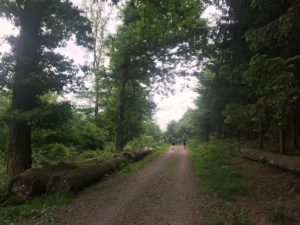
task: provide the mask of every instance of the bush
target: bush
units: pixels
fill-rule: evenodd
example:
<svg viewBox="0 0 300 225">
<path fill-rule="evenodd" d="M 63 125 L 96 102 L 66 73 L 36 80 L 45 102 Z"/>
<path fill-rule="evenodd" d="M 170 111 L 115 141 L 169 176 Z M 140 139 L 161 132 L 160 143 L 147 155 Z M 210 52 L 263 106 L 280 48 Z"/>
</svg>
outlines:
<svg viewBox="0 0 300 225">
<path fill-rule="evenodd" d="M 250 213 L 249 209 L 244 207 L 239 210 L 233 207 L 231 207 L 229 217 L 230 217 L 230 221 L 232 225 L 255 225 L 255 224 L 252 219 Z"/>
<path fill-rule="evenodd" d="M 292 224 L 289 217 L 287 215 L 285 207 L 280 203 L 276 203 L 276 204 L 271 206 L 269 209 L 269 217 L 270 221 L 275 223 L 277 224 L 284 225 L 288 225 Z"/>
<path fill-rule="evenodd" d="M 34 165 L 39 165 L 52 164 L 57 162 L 68 161 L 72 160 L 75 154 L 76 154 L 76 150 L 72 147 L 68 147 L 60 143 L 55 143 L 53 144 L 47 144 L 43 146 L 38 149 L 35 146 L 33 149 L 33 159 Z"/>
<path fill-rule="evenodd" d="M 76 156 L 76 160 L 87 159 L 91 158 L 95 158 L 101 160 L 103 160 L 113 157 L 113 155 L 114 155 L 112 151 L 108 151 L 100 150 L 102 151 L 98 150 L 99 151 L 92 150 L 88 150 L 83 152 L 77 157 Z"/>
<path fill-rule="evenodd" d="M 148 147 L 154 148 L 156 144 L 156 142 L 152 136 L 142 135 L 144 136 L 142 136 L 131 141 L 127 143 L 123 150 L 127 151 L 133 149 L 139 148 Z"/>
<path fill-rule="evenodd" d="M 32 217 L 36 216 L 41 217 L 39 216 L 44 216 L 49 222 L 53 218 L 52 211 L 56 206 L 67 204 L 72 199 L 73 195 L 71 194 L 62 194 L 58 195 L 48 196 L 34 198 L 29 200 L 24 204 L 18 206 L 14 206 L 0 207 L 0 211 L 1 225 L 6 225 L 19 224 L 20 222 Z"/>
</svg>

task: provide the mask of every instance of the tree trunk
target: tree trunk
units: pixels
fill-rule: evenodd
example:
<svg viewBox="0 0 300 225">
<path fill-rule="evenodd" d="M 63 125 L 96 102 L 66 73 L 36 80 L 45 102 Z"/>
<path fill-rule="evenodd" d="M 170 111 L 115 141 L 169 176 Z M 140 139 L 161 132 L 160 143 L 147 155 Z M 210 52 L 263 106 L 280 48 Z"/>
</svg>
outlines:
<svg viewBox="0 0 300 225">
<path fill-rule="evenodd" d="M 124 131 L 125 105 L 126 84 L 125 72 L 124 71 L 121 75 L 119 83 L 118 103 L 117 107 L 116 120 L 116 128 L 115 141 L 115 145 L 116 151 L 121 151 L 123 148 L 125 144 L 124 141 Z"/>
<path fill-rule="evenodd" d="M 95 74 L 96 77 L 95 82 L 95 102 L 94 113 L 95 121 L 99 120 L 98 119 L 99 109 L 100 93 L 100 89 L 99 85 L 100 87 L 99 81 L 98 74 Z"/>
<path fill-rule="evenodd" d="M 287 154 L 286 150 L 285 139 L 285 135 L 283 129 L 280 129 L 279 133 L 280 151 L 281 153 L 286 155 Z"/>
<path fill-rule="evenodd" d="M 223 133 L 222 135 L 224 140 L 226 137 L 226 127 L 224 122 L 223 124 L 223 130 L 222 128 Z"/>
<path fill-rule="evenodd" d="M 25 121 L 14 121 L 10 129 L 9 145 L 8 172 L 9 176 L 14 176 L 26 170 L 27 169 L 31 168 L 32 161 L 31 156 L 31 128 L 27 125 Z"/>
<path fill-rule="evenodd" d="M 240 141 L 240 130 L 238 128 L 236 132 L 236 137 L 237 141 Z"/>
<path fill-rule="evenodd" d="M 97 165 L 75 169 L 72 170 L 59 172 L 53 175 L 49 181 L 46 192 L 49 194 L 56 193 L 73 192 L 77 192 L 81 190 L 87 186 L 92 184 L 98 181 L 102 178 L 107 174 L 121 167 L 129 161 L 136 161 L 140 159 L 150 153 L 152 151 L 149 149 L 146 149 L 137 151 L 125 153 L 115 158 L 107 160 Z"/>
<path fill-rule="evenodd" d="M 250 128 L 251 127 L 247 126 L 246 131 L 246 136 L 247 140 L 250 140 Z"/>
<path fill-rule="evenodd" d="M 259 148 L 261 148 L 262 150 L 263 146 L 263 124 L 261 120 L 259 122 Z"/>
<path fill-rule="evenodd" d="M 291 133 L 293 145 L 293 148 L 296 149 L 298 148 L 297 133 L 296 118 L 294 112 L 291 115 Z"/>
<path fill-rule="evenodd" d="M 45 193 L 48 182 L 54 173 L 63 170 L 73 169 L 76 167 L 63 163 L 58 164 L 50 166 L 46 166 L 41 168 L 33 168 L 29 169 L 15 177 L 10 181 L 6 202 L 9 204 L 13 203 L 15 204 L 19 204 L 24 202 L 30 197 L 38 195 Z"/>
<path fill-rule="evenodd" d="M 21 29 L 15 51 L 16 63 L 14 71 L 12 94 L 12 104 L 11 108 L 13 112 L 13 117 L 11 123 L 9 124 L 10 130 L 9 134 L 8 161 L 8 173 L 10 176 L 14 176 L 22 172 L 31 167 L 31 128 L 27 121 L 24 119 L 23 114 L 34 108 L 37 94 L 35 91 L 35 81 L 38 69 L 38 64 L 40 60 L 40 43 L 39 39 L 40 25 L 40 18 L 31 14 L 30 9 L 27 11 L 26 6 L 23 11 L 24 15 L 20 18 L 20 25 Z"/>
<path fill-rule="evenodd" d="M 209 126 L 210 125 L 206 124 L 205 129 L 205 135 L 206 141 L 209 141 L 209 137 L 210 131 Z"/>
<path fill-rule="evenodd" d="M 56 165 L 45 166 L 40 168 L 32 168 L 27 170 L 15 177 L 10 182 L 5 204 L 19 204 L 25 202 L 30 197 L 40 195 L 46 192 L 51 193 L 71 191 L 78 191 L 90 184 L 94 183 L 102 177 L 116 169 L 121 167 L 128 162 L 134 162 L 139 160 L 151 152 L 152 151 L 148 148 L 126 152 L 119 156 L 102 162 L 96 160 L 92 166 L 91 161 L 79 168 L 76 166 L 64 163 L 60 163 Z"/>
</svg>

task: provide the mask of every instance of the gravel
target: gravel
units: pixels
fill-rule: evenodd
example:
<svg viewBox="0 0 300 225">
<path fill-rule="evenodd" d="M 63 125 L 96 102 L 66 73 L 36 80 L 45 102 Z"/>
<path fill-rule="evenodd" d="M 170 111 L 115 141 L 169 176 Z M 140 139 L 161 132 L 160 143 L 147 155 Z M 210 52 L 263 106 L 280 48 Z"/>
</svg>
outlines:
<svg viewBox="0 0 300 225">
<path fill-rule="evenodd" d="M 179 145 L 173 150 L 169 149 L 165 154 L 150 163 L 140 170 L 124 178 L 118 175 L 112 178 L 88 188 L 82 192 L 74 199 L 70 205 L 65 208 L 60 210 L 56 224 L 73 225 L 187 225 L 196 224 L 197 204 L 198 194 L 194 176 L 191 169 L 189 153 Z"/>
</svg>

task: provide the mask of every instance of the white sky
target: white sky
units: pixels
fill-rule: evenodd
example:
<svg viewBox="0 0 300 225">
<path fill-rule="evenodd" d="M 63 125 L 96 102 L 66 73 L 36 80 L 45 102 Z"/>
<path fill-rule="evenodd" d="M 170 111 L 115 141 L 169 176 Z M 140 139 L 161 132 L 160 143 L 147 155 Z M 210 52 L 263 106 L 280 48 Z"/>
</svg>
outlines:
<svg viewBox="0 0 300 225">
<path fill-rule="evenodd" d="M 195 108 L 194 100 L 196 99 L 197 95 L 193 90 L 197 84 L 197 79 L 193 78 L 187 81 L 182 78 L 178 77 L 176 79 L 175 87 L 176 91 L 175 91 L 174 95 L 167 97 L 160 96 L 158 95 L 154 95 L 154 100 L 157 105 L 157 110 L 154 116 L 155 122 L 159 125 L 162 130 L 166 129 L 168 123 L 173 120 L 179 120 L 187 110 L 189 108 Z M 65 49 L 59 49 L 59 52 L 73 59 L 74 59 L 75 63 L 80 64 L 91 60 L 88 53 L 86 49 L 79 47 L 73 42 L 69 42 Z M 3 37 L 6 35 L 15 34 L 19 31 L 13 27 L 9 21 L 0 18 L 0 52 L 9 51 L 9 46 L 3 42 Z M 208 7 L 202 16 L 205 18 L 209 18 L 210 23 L 213 24 L 217 14 L 216 10 L 212 7 Z M 114 31 L 117 23 L 117 21 L 110 23 L 109 31 Z M 72 0 L 77 6 L 82 0 Z"/>
</svg>

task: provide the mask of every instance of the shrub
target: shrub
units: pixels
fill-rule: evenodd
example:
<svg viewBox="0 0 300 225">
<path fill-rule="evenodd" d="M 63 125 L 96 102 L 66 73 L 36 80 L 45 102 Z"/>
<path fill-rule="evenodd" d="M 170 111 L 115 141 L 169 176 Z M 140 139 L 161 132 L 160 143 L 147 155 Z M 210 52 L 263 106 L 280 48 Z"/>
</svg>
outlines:
<svg viewBox="0 0 300 225">
<path fill-rule="evenodd" d="M 124 149 L 126 151 L 137 148 L 149 147 L 153 148 L 156 144 L 156 143 L 153 137 L 151 136 L 143 135 L 127 143 Z"/>
</svg>

